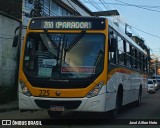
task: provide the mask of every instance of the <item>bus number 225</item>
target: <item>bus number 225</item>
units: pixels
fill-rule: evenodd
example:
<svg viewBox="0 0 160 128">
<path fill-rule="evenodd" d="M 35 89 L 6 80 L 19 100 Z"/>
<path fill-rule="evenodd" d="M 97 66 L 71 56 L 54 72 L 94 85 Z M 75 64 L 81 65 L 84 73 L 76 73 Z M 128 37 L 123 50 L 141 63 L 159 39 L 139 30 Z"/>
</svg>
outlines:
<svg viewBox="0 0 160 128">
<path fill-rule="evenodd" d="M 50 96 L 50 90 L 38 90 L 40 91 L 39 96 Z"/>
</svg>

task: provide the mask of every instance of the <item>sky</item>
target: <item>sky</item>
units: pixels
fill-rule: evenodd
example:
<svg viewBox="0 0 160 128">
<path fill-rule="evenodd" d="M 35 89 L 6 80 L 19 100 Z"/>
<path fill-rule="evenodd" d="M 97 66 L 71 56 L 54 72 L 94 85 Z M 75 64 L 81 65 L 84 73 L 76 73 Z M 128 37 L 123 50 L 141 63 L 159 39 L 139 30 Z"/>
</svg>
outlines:
<svg viewBox="0 0 160 128">
<path fill-rule="evenodd" d="M 133 35 L 139 36 L 139 37 L 144 39 L 145 40 L 145 44 L 151 49 L 151 54 L 152 54 L 160 60 L 160 0 L 81 0 L 81 2 L 87 6 L 92 12 L 99 11 L 113 10 L 117 9 L 120 14 L 121 15 L 117 18 L 120 19 L 120 25 L 123 29 L 124 27 L 124 23 L 126 23 L 130 25 L 131 27 L 128 28 L 128 31 L 133 33 Z M 112 18 L 113 20 L 116 18 Z"/>
</svg>

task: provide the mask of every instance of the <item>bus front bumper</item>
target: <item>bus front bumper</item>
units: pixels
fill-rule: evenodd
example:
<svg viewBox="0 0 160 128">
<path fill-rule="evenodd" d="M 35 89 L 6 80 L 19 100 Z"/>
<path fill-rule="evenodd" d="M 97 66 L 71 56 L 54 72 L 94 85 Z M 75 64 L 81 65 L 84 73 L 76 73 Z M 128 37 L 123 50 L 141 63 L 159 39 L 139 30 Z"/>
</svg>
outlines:
<svg viewBox="0 0 160 128">
<path fill-rule="evenodd" d="M 64 111 L 76 111 L 95 112 L 104 112 L 105 110 L 106 96 L 105 92 L 104 94 L 101 94 L 91 98 L 85 98 L 87 97 L 81 98 L 48 98 L 36 97 L 30 96 L 30 97 L 25 95 L 20 92 L 19 93 L 19 107 L 20 111 L 30 111 L 43 110 L 41 109 L 47 110 L 51 110 L 49 109 L 53 106 L 62 107 L 64 107 Z"/>
</svg>

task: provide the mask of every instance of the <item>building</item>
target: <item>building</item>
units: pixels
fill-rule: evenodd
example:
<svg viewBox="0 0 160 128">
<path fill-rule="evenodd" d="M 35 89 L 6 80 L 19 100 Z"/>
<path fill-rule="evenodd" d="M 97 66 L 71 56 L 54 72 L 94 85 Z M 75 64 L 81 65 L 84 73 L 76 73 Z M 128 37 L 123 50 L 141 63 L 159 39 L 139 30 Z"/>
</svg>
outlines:
<svg viewBox="0 0 160 128">
<path fill-rule="evenodd" d="M 21 21 L 20 22 L 20 17 L 21 17 L 19 12 L 21 7 L 18 5 L 21 5 L 21 1 L 19 0 L 12 1 L 6 0 L 4 1 L 0 1 L 0 103 L 5 102 L 14 98 L 15 98 L 16 94 L 16 89 L 15 84 L 17 81 L 17 77 L 14 76 L 17 76 L 18 68 L 17 64 L 18 54 L 18 47 L 13 48 L 12 45 L 14 34 L 15 28 L 20 25 Z"/>
<path fill-rule="evenodd" d="M 20 21 L 13 19 L 12 18 L 5 15 L 1 13 L 0 14 L 0 87 L 3 86 L 9 86 L 14 84 L 14 80 L 15 72 L 17 65 L 17 60 L 16 55 L 17 57 L 18 48 L 13 48 L 12 45 L 14 34 L 15 29 L 19 24 L 20 26 Z"/>
<path fill-rule="evenodd" d="M 29 20 L 33 17 L 48 16 L 91 16 L 92 14 L 92 12 L 78 0 L 23 0 L 22 11 L 22 26 L 24 26 L 28 25 Z M 25 34 L 25 30 L 22 30 L 22 38 Z"/>
</svg>

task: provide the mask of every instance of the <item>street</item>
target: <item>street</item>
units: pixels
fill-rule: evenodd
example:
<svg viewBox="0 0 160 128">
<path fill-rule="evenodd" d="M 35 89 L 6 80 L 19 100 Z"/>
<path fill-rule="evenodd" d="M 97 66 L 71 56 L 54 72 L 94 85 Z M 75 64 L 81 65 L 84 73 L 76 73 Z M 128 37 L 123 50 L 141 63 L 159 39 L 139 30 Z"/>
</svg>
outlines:
<svg viewBox="0 0 160 128">
<path fill-rule="evenodd" d="M 153 94 L 147 94 L 145 98 L 144 96 L 142 103 L 140 107 L 137 107 L 132 104 L 130 104 L 126 106 L 123 107 L 116 119 L 112 120 L 106 119 L 105 115 L 104 114 L 94 113 L 77 113 L 73 112 L 68 113 L 64 113 L 63 117 L 60 119 L 51 119 L 46 111 L 40 111 L 32 113 L 30 112 L 25 112 L 21 113 L 17 110 L 8 112 L 0 113 L 0 119 L 15 119 L 19 120 L 23 119 L 38 120 L 45 120 L 52 124 L 52 125 L 48 125 L 47 127 L 51 127 L 53 124 L 57 127 L 64 128 L 68 127 L 66 128 L 77 127 L 75 128 L 86 127 L 97 127 L 95 128 L 103 127 L 107 127 L 111 128 L 119 126 L 120 127 L 124 128 L 125 127 L 130 126 L 128 125 L 120 125 L 118 124 L 123 124 L 123 120 L 125 124 L 130 122 L 141 121 L 148 119 L 152 121 L 153 122 L 158 120 L 155 119 L 160 119 L 160 94 L 160 90 Z M 130 125 L 131 127 L 142 127 L 143 122 L 145 124 L 143 121 L 141 125 Z M 143 127 L 150 127 L 150 125 L 143 125 Z M 160 127 L 157 125 L 152 125 L 152 127 Z M 158 121 L 160 124 L 160 120 Z"/>
</svg>

